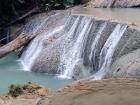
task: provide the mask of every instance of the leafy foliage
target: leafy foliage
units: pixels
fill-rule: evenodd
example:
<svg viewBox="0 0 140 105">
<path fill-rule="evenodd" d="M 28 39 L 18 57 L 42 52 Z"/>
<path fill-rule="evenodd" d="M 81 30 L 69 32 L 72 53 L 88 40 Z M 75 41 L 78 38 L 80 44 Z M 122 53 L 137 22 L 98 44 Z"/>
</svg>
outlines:
<svg viewBox="0 0 140 105">
<path fill-rule="evenodd" d="M 42 3 L 40 3 L 44 5 L 42 5 L 44 9 L 48 10 L 49 9 L 63 9 L 71 6 L 74 5 L 74 0 L 42 0 Z"/>
<path fill-rule="evenodd" d="M 40 6 L 38 7 L 45 9 L 43 10 L 47 10 L 50 9 L 48 10 L 53 9 L 62 9 L 72 6 L 76 4 L 80 4 L 81 2 L 81 0 L 13 0 L 14 6 L 21 6 L 22 5 L 23 7 L 23 3 L 25 5 L 29 4 L 27 5 L 34 5 L 35 3 L 36 6 Z"/>
<path fill-rule="evenodd" d="M 0 0 L 0 27 L 2 23 L 5 24 L 14 20 L 20 17 L 25 14 L 29 11 L 32 10 L 32 9 L 37 7 L 38 8 L 42 11 L 47 10 L 62 9 L 64 9 L 70 7 L 74 5 L 82 3 L 81 2 L 81 0 Z"/>
<path fill-rule="evenodd" d="M 12 83 L 9 87 L 9 94 L 13 96 L 14 97 L 16 97 L 23 93 L 24 90 L 28 89 L 29 85 L 28 84 L 22 85 L 24 86 L 13 84 Z"/>
</svg>

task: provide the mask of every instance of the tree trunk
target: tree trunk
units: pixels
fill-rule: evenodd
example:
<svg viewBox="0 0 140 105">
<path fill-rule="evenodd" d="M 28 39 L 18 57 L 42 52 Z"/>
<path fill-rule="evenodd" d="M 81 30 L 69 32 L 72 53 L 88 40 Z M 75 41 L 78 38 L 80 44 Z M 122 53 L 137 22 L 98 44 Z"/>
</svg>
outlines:
<svg viewBox="0 0 140 105">
<path fill-rule="evenodd" d="M 1 58 L 13 51 L 19 48 L 20 48 L 25 45 L 31 40 L 34 38 L 32 37 L 33 38 L 29 37 L 27 37 L 29 36 L 23 33 L 21 33 L 16 39 L 1 47 L 0 48 L 0 58 Z"/>
</svg>

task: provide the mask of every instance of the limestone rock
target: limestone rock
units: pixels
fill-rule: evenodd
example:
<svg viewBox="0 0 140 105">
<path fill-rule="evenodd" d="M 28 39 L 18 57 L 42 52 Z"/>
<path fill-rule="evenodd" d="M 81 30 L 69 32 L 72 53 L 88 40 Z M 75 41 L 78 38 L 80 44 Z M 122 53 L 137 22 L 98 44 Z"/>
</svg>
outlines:
<svg viewBox="0 0 140 105">
<path fill-rule="evenodd" d="M 42 86 L 35 82 L 30 82 L 27 84 L 29 84 L 28 88 L 24 90 L 22 94 L 18 95 L 17 97 L 13 97 L 10 95 L 6 95 L 0 96 L 0 105 L 36 105 L 39 100 L 40 100 L 42 96 L 45 96 L 48 92 L 48 88 Z"/>
<path fill-rule="evenodd" d="M 39 89 L 37 90 L 37 94 L 40 96 L 44 96 L 48 93 L 48 89 L 44 88 Z"/>
<path fill-rule="evenodd" d="M 136 80 L 125 80 L 121 79 L 119 80 L 110 80 L 92 81 L 80 81 L 79 83 L 75 83 L 75 84 L 64 88 L 56 92 L 53 92 L 44 97 L 39 101 L 37 105 L 133 105 L 135 102 L 135 105 L 139 105 L 140 101 L 140 81 Z"/>
<path fill-rule="evenodd" d="M 140 79 L 140 50 L 136 50 L 123 56 L 116 60 L 112 65 L 111 70 L 109 70 L 109 71 L 105 77 L 106 78 L 133 78 Z"/>
<path fill-rule="evenodd" d="M 48 88 L 45 87 L 38 84 L 39 83 L 34 82 L 30 82 L 28 83 L 29 85 L 29 89 L 25 90 L 28 91 L 26 93 L 34 94 L 39 96 L 43 96 L 47 94 L 49 92 Z"/>
<path fill-rule="evenodd" d="M 0 105 L 36 105 L 38 101 L 40 98 L 41 97 L 34 97 L 32 98 L 31 96 L 27 98 L 26 96 L 22 97 L 15 98 L 8 96 L 0 96 Z"/>
<path fill-rule="evenodd" d="M 38 83 L 34 82 L 28 82 L 29 86 L 34 89 L 38 89 L 42 87 L 42 85 L 41 87 Z"/>
<path fill-rule="evenodd" d="M 34 39 L 39 41 L 37 42 L 41 42 L 41 49 L 38 50 L 38 44 L 32 44 L 31 42 L 31 46 L 35 46 L 35 50 L 31 52 L 30 57 L 32 57 L 26 60 L 25 59 L 26 63 L 30 63 L 30 59 L 34 58 L 35 60 L 33 61 L 31 69 L 34 72 L 38 72 L 52 74 L 59 74 L 63 72 L 66 68 L 74 70 L 73 71 L 73 75 L 71 76 L 75 79 L 80 79 L 84 77 L 88 77 L 90 73 L 91 74 L 95 73 L 98 69 L 100 52 L 101 52 L 103 47 L 106 42 L 106 41 L 112 33 L 117 25 L 120 24 L 124 24 L 119 22 L 118 20 L 116 23 L 115 19 L 109 20 L 103 20 L 99 18 L 95 18 L 82 16 L 72 15 L 68 10 L 68 13 L 59 13 L 52 16 L 48 18 L 48 24 L 46 21 L 45 26 L 44 26 L 38 30 L 44 30 L 44 31 Z M 113 56 L 112 62 L 117 61 L 115 60 L 126 54 L 137 49 L 140 49 L 140 31 L 131 27 L 131 25 L 126 25 L 128 26 L 118 44 L 115 49 Z M 91 20 L 90 24 L 94 24 L 87 30 L 91 31 L 89 35 L 88 32 L 84 34 L 83 46 L 79 47 L 81 49 L 76 48 L 76 47 L 79 37 L 81 34 L 80 33 L 83 29 L 84 24 L 86 24 L 85 18 L 89 21 Z M 102 26 L 103 28 L 99 42 L 101 43 L 97 43 L 96 48 L 95 46 L 96 50 L 93 54 L 92 52 L 92 45 L 96 37 L 96 36 L 101 28 Z M 79 50 L 82 50 L 81 51 L 81 56 L 78 60 L 74 60 L 74 56 L 79 53 L 80 54 Z M 75 62 L 71 69 L 67 66 L 73 65 L 69 63 L 71 62 Z M 83 61 L 79 64 L 77 63 L 80 58 Z M 73 28 L 75 33 L 70 33 Z M 30 52 L 30 49 L 27 48 L 25 52 L 28 51 Z M 27 58 L 25 55 L 22 59 Z M 82 40 L 80 38 L 80 44 Z M 77 22 L 77 18 L 78 20 L 80 22 Z M 93 57 L 92 55 L 97 55 Z M 42 18 L 43 22 L 45 21 Z M 76 51 L 78 49 L 77 53 Z M 79 24 L 77 25 L 74 24 Z M 34 57 L 35 54 L 35 58 Z"/>
</svg>

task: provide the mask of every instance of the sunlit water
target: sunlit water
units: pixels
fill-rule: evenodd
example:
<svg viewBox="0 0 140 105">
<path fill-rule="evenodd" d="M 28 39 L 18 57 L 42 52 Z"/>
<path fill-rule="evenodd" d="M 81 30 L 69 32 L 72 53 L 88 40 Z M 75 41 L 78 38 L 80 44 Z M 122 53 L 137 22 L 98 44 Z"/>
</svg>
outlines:
<svg viewBox="0 0 140 105">
<path fill-rule="evenodd" d="M 0 60 L 0 93 L 3 94 L 1 93 L 6 93 L 8 92 L 8 88 L 10 84 L 14 83 L 15 84 L 24 84 L 28 82 L 29 81 L 34 81 L 51 89 L 56 89 L 64 86 L 72 82 L 72 80 L 68 80 L 60 79 L 53 75 L 41 74 L 31 72 L 20 70 L 21 69 L 20 64 L 17 60 L 18 60 L 18 58 L 15 54 L 11 54 L 1 59 Z"/>
</svg>

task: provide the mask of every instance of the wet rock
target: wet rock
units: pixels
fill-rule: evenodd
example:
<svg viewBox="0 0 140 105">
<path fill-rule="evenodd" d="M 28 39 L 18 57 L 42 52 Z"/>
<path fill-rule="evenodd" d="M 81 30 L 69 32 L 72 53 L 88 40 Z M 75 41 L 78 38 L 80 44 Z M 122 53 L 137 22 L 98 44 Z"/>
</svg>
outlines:
<svg viewBox="0 0 140 105">
<path fill-rule="evenodd" d="M 110 34 L 111 34 L 115 27 L 118 23 L 109 22 L 100 20 L 98 21 L 95 20 L 90 18 L 91 17 L 86 17 L 80 16 L 80 18 L 77 16 L 72 16 L 74 15 L 70 16 L 69 17 L 67 21 L 66 20 L 65 26 L 62 30 L 55 34 L 48 34 L 54 37 L 48 38 L 43 35 L 41 35 L 37 38 L 43 39 L 43 48 L 42 50 L 35 61 L 33 67 L 32 66 L 32 71 L 37 72 L 53 74 L 58 74 L 64 71 L 66 67 L 69 68 L 68 62 L 67 60 L 71 60 L 69 62 L 75 62 L 75 63 L 71 69 L 73 69 L 75 72 L 73 76 L 75 78 L 79 78 L 86 77 L 82 75 L 86 75 L 89 74 L 91 70 L 97 70 L 98 68 L 98 58 L 101 50 Z M 84 24 L 82 24 L 84 21 L 84 19 L 91 20 L 92 27 L 90 29 L 89 34 L 87 33 L 85 33 L 85 42 L 83 42 L 83 49 L 74 49 L 78 40 L 78 37 L 79 39 L 81 33 L 80 33 Z M 91 52 L 91 46 L 99 30 L 106 22 L 106 26 L 104 30 L 102 31 L 100 40 L 100 44 L 96 45 L 98 46 L 98 48 L 96 52 L 96 57 L 94 63 L 94 69 L 92 69 L 93 67 L 93 60 L 88 59 L 90 58 L 89 56 Z M 82 64 L 78 64 L 76 60 L 74 61 L 75 58 L 71 59 L 72 56 L 75 56 L 71 54 L 79 54 L 77 53 L 81 53 L 82 58 L 81 59 L 82 61 L 83 59 Z M 72 29 L 72 26 L 78 18 L 80 19 L 77 26 L 75 28 L 75 34 L 70 34 L 70 29 Z M 85 67 L 86 69 L 88 71 L 83 71 Z M 69 20 L 71 22 L 66 22 Z M 53 32 L 56 30 L 52 30 Z M 81 52 L 78 51 L 81 50 Z"/>
<path fill-rule="evenodd" d="M 59 56 L 60 56 L 60 53 L 63 46 L 60 44 L 56 42 L 57 42 L 59 37 L 61 37 L 63 34 L 64 31 L 61 32 L 59 35 L 58 32 L 57 32 L 56 33 L 54 32 L 54 33 L 52 32 L 53 29 L 57 31 L 58 27 L 60 27 L 60 29 L 64 23 L 64 21 L 67 21 L 65 20 L 67 18 L 67 16 L 70 16 L 66 13 L 66 11 L 64 12 L 64 11 L 61 11 L 60 13 L 58 12 L 58 13 L 54 14 L 54 16 L 50 16 L 49 19 L 47 20 L 47 22 L 44 22 L 44 20 L 43 20 L 45 18 L 45 19 L 49 17 L 46 15 L 45 16 L 42 16 L 43 19 L 39 19 L 39 18 L 41 18 L 41 17 L 38 18 L 36 17 L 36 20 L 38 20 L 39 19 L 39 20 L 42 20 L 41 23 L 44 22 L 44 24 L 42 25 L 42 27 L 39 27 L 40 29 L 36 32 L 36 29 L 35 32 L 33 31 L 34 33 L 39 33 L 39 36 L 34 39 L 38 40 L 38 42 L 41 42 L 42 43 L 41 46 L 43 46 L 43 48 L 40 54 L 39 54 L 38 59 L 36 59 L 36 61 L 34 62 L 34 66 L 32 67 L 32 71 L 34 71 L 34 72 L 41 72 L 41 73 L 47 72 L 51 74 L 55 74 L 58 73 L 57 68 L 58 68 L 58 63 L 59 63 Z M 31 25 L 29 24 L 29 26 L 28 26 L 28 23 L 27 26 L 29 27 L 30 26 L 33 25 L 32 27 L 34 27 L 34 25 L 31 23 Z M 30 54 L 31 56 L 32 57 L 34 55 L 35 52 L 32 53 L 32 54 Z M 35 22 L 34 22 L 35 23 L 36 21 L 33 19 Z M 61 43 L 64 43 L 64 42 L 61 42 Z M 24 53 L 23 53 L 23 56 L 24 56 Z M 51 37 L 50 35 L 52 35 Z M 30 59 L 29 57 L 28 59 Z M 37 49 L 34 49 L 37 50 Z M 24 57 L 23 57 L 24 60 Z M 27 52 L 25 51 L 25 52 Z M 50 51 L 52 51 L 50 52 Z M 69 12 L 68 12 L 69 13 Z M 36 23 L 37 24 L 37 23 Z M 31 27 L 30 27 L 31 28 Z M 38 27 L 37 27 L 38 28 Z M 30 30 L 30 29 L 29 29 Z M 34 46 L 34 45 L 33 45 Z M 25 49 L 26 50 L 26 49 Z M 36 56 L 36 55 L 35 55 Z M 46 70 L 47 69 L 47 70 Z"/>
<path fill-rule="evenodd" d="M 103 20 L 99 18 L 94 18 L 96 19 L 86 16 L 72 15 L 69 13 L 61 13 L 57 15 L 50 17 L 48 21 L 48 25 L 46 22 L 44 27 L 40 28 L 40 30 L 44 30 L 41 34 L 36 37 L 35 40 L 37 40 L 42 43 L 41 50 L 41 52 L 39 48 L 39 54 L 36 55 L 37 50 L 38 52 L 38 47 L 37 43 L 33 44 L 31 48 L 35 48 L 32 52 L 31 51 L 28 47 L 26 51 L 33 53 L 28 55 L 28 52 L 27 55 L 29 57 L 23 56 L 23 59 L 26 58 L 26 63 L 30 65 L 30 60 L 32 60 L 31 67 L 32 65 L 32 71 L 36 72 L 52 74 L 57 74 L 64 73 L 64 70 L 69 69 L 72 71 L 70 75 L 73 79 L 78 79 L 86 77 L 95 73 L 99 70 L 99 65 L 100 55 L 101 51 L 107 40 L 114 30 L 118 24 L 122 25 L 126 25 L 117 21 L 117 23 L 114 19 L 110 20 Z M 118 59 L 122 56 L 140 48 L 140 31 L 136 29 L 131 25 L 127 25 L 127 29 L 125 31 L 117 46 L 116 46 L 114 54 L 113 53 L 112 63 Z M 90 21 L 88 25 L 89 28 L 84 27 L 86 23 L 88 23 L 85 21 Z M 99 38 L 96 44 L 94 42 L 98 35 Z M 82 59 L 82 63 L 78 64 L 78 60 Z M 83 28 L 84 28 L 88 31 L 87 32 L 83 33 Z M 91 45 L 95 45 L 94 47 Z M 33 55 L 35 55 L 35 58 L 34 57 Z M 78 39 L 81 38 L 80 40 Z"/>
<path fill-rule="evenodd" d="M 116 60 L 118 59 L 122 56 L 131 52 L 135 50 L 140 49 L 140 31 L 136 29 L 134 29 L 130 27 L 128 27 L 120 41 L 117 46 L 115 50 L 115 54 L 114 52 L 112 63 Z"/>
<path fill-rule="evenodd" d="M 106 75 L 105 78 L 133 78 L 140 79 L 140 50 L 134 50 L 136 51 L 132 51 L 132 52 L 125 55 L 116 60 L 112 65 L 110 70 L 109 71 Z"/>
</svg>

